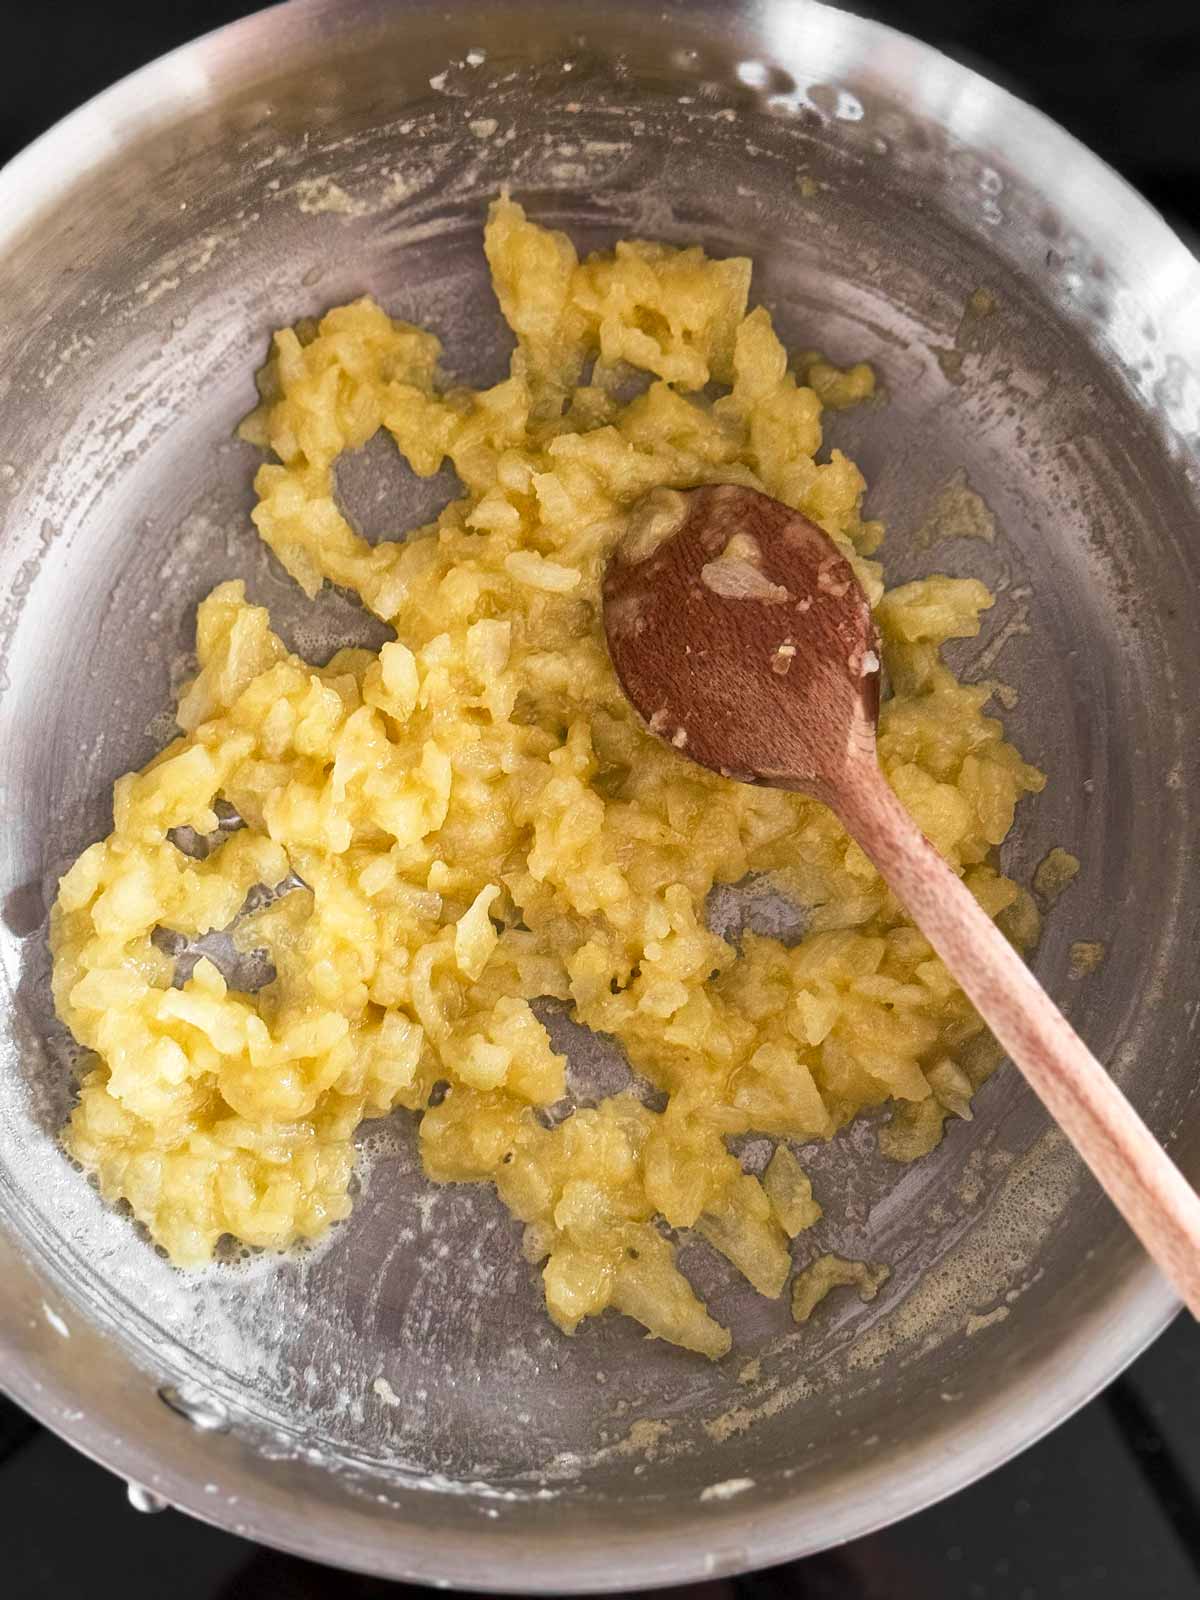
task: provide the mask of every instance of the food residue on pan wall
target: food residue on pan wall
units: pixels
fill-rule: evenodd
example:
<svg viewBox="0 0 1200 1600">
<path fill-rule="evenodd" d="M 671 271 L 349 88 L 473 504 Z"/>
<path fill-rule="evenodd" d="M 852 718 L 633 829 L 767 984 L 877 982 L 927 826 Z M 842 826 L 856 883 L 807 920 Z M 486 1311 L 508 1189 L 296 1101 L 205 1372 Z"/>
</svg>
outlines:
<svg viewBox="0 0 1200 1600">
<path fill-rule="evenodd" d="M 1006 1320 L 1011 1312 L 1008 1305 L 1002 1305 L 985 1314 L 973 1314 L 968 1317 L 964 1326 L 967 1337 L 972 1337 L 988 1328 Z"/>
<path fill-rule="evenodd" d="M 701 1501 L 722 1501 L 730 1499 L 754 1487 L 756 1480 L 746 1477 L 729 1479 L 709 1485 L 702 1490 L 699 1497 Z"/>
<path fill-rule="evenodd" d="M 913 535 L 913 542 L 920 550 L 949 539 L 977 539 L 991 544 L 996 536 L 996 519 L 983 498 L 969 483 L 964 469 L 958 469 L 938 492 L 925 520 Z"/>
<path fill-rule="evenodd" d="M 290 192 L 296 196 L 298 209 L 305 214 L 333 213 L 352 217 L 363 215 L 369 208 L 364 200 L 352 196 L 331 177 L 303 178 L 294 183 Z"/>
<path fill-rule="evenodd" d="M 999 303 L 994 293 L 985 287 L 979 287 L 968 296 L 952 342 L 949 346 L 933 344 L 929 347 L 947 382 L 958 387 L 965 381 L 965 364 L 968 357 L 978 353 L 984 339 L 986 322 L 997 311 Z"/>
<path fill-rule="evenodd" d="M 792 1315 L 797 1323 L 806 1323 L 816 1308 L 830 1292 L 840 1287 L 853 1287 L 863 1303 L 873 1300 L 890 1275 L 890 1268 L 885 1265 L 872 1265 L 865 1262 L 848 1260 L 832 1254 L 825 1254 L 797 1273 L 792 1286 Z"/>
<path fill-rule="evenodd" d="M 1089 976 L 1101 966 L 1107 954 L 1106 945 L 1101 941 L 1076 941 L 1071 944 L 1069 952 L 1070 968 L 1070 976 L 1074 979 L 1079 979 Z"/>
<path fill-rule="evenodd" d="M 1081 864 L 1078 858 L 1061 847 L 1053 847 L 1039 864 L 1033 876 L 1033 887 L 1036 894 L 1048 905 L 1052 905 L 1073 882 L 1079 873 Z"/>
<path fill-rule="evenodd" d="M 395 1392 L 388 1380 L 381 1375 L 374 1380 L 372 1387 L 375 1394 L 384 1404 L 390 1407 L 395 1407 L 401 1404 L 400 1398 Z"/>
<path fill-rule="evenodd" d="M 985 678 L 996 661 L 1013 639 L 1030 635 L 1032 631 L 1030 622 L 1029 589 L 1023 586 L 1009 590 L 1005 598 L 1008 603 L 1008 608 L 1000 623 L 971 663 L 972 674 L 981 679 Z"/>
</svg>

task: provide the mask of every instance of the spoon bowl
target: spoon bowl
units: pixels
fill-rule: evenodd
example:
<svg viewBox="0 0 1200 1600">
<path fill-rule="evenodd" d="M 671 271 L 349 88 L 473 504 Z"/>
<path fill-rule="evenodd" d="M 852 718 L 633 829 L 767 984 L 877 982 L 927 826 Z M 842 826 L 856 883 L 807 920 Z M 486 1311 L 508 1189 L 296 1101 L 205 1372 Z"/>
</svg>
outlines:
<svg viewBox="0 0 1200 1600">
<path fill-rule="evenodd" d="M 687 492 L 655 491 L 639 504 L 607 570 L 603 591 L 608 650 L 626 693 L 651 730 L 699 764 L 740 781 L 806 791 L 827 799 L 835 792 L 846 763 L 873 747 L 880 688 L 880 641 L 871 608 L 847 558 L 828 535 L 802 514 L 753 489 L 724 483 Z"/>
</svg>

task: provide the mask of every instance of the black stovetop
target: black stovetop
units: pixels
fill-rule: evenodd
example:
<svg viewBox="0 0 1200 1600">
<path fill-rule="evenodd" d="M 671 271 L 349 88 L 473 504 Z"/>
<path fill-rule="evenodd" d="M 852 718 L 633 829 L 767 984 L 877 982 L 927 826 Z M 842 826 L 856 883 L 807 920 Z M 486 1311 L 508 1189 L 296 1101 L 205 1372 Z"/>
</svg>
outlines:
<svg viewBox="0 0 1200 1600">
<path fill-rule="evenodd" d="M 908 1521 L 825 1555 L 731 1581 L 696 1587 L 706 1600 L 816 1600 L 1193 1600 L 1200 1595 L 1200 1332 L 1181 1318 L 1122 1379 L 1055 1433 L 982 1482 Z M 1195 122 L 1200 96 L 1200 5 L 1144 0 L 883 0 L 859 6 L 969 62 L 1055 116 L 1132 180 L 1180 227 L 1200 236 L 1200 145 Z M 8 1600 L 53 1600 L 117 1592 L 132 1600 L 322 1600 L 397 1594 L 399 1586 L 329 1571 L 249 1544 L 172 1512 L 146 1517 L 129 1508 L 123 1484 L 87 1461 L 0 1398 L 0 1593 Z M 208 29 L 257 8 L 234 0 L 125 0 L 114 8 L 89 0 L 54 0 L 40 6 L 5 7 L 5 52 L 0 62 L 0 159 L 5 159 L 66 111 L 129 70 Z"/>
</svg>

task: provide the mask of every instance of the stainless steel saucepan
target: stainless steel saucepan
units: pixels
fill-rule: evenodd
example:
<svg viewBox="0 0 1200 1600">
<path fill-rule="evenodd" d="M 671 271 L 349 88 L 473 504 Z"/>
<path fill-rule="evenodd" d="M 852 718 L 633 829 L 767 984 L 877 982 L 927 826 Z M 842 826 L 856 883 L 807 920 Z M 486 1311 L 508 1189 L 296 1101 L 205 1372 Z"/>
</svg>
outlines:
<svg viewBox="0 0 1200 1600">
<path fill-rule="evenodd" d="M 1130 1360 L 1172 1315 L 1172 1298 L 1011 1070 L 1000 1070 L 934 1156 L 905 1171 L 881 1161 L 865 1124 L 812 1154 L 824 1249 L 892 1264 L 887 1290 L 870 1306 L 832 1302 L 800 1330 L 694 1245 L 684 1261 L 736 1336 L 736 1354 L 717 1366 L 650 1342 L 615 1317 L 566 1340 L 550 1328 L 511 1222 L 488 1190 L 426 1185 L 404 1117 L 366 1132 L 356 1211 L 323 1249 L 293 1259 L 232 1261 L 198 1278 L 176 1274 L 63 1158 L 54 1140 L 71 1095 L 71 1055 L 49 1007 L 44 911 L 64 863 L 107 828 L 110 782 L 166 741 L 172 684 L 186 673 L 196 603 L 217 580 L 240 575 L 304 653 L 383 634 L 336 591 L 310 605 L 272 563 L 247 522 L 255 454 L 232 437 L 272 329 L 363 291 L 442 334 L 450 367 L 473 382 L 500 375 L 507 352 L 479 250 L 484 205 L 502 185 L 586 246 L 634 233 L 754 255 L 756 287 L 791 344 L 877 364 L 886 400 L 836 420 L 830 437 L 863 465 L 892 580 L 938 569 L 979 574 L 999 595 L 985 635 L 957 657 L 967 676 L 1001 679 L 1010 730 L 1052 782 L 1022 813 L 1006 864 L 1025 878 L 1053 845 L 1080 855 L 1083 872 L 1050 913 L 1036 967 L 1190 1176 L 1200 1176 L 1196 945 L 1200 896 L 1195 621 L 1200 605 L 1200 267 L 1144 201 L 1064 133 L 970 71 L 887 29 L 802 0 L 609 1 L 300 0 L 236 24 L 141 71 L 58 126 L 0 176 L 0 724 L 3 1025 L 0 1070 L 0 1383 L 50 1426 L 151 1494 L 251 1537 L 380 1574 L 496 1589 L 584 1590 L 664 1583 L 773 1563 L 864 1532 L 961 1486 L 1054 1426 Z M 342 474 L 340 494 L 368 533 L 417 522 L 453 491 L 370 448 Z M 965 484 L 987 504 L 994 538 L 948 538 L 936 511 Z M 586 1097 L 601 1067 L 581 1041 L 572 1083 Z M 1070 958 L 1078 942 L 1105 949 L 1090 976 Z"/>
</svg>

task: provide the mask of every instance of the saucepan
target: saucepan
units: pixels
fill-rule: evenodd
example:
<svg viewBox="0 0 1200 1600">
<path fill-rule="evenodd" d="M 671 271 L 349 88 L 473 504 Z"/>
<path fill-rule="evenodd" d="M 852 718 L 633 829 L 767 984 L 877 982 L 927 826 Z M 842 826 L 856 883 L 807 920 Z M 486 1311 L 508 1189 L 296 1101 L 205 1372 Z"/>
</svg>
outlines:
<svg viewBox="0 0 1200 1600">
<path fill-rule="evenodd" d="M 723 1276 L 702 1286 L 735 1335 L 735 1354 L 716 1364 L 642 1338 L 632 1322 L 606 1318 L 567 1340 L 549 1325 L 512 1221 L 487 1189 L 428 1185 L 404 1114 L 365 1131 L 353 1214 L 320 1250 L 180 1274 L 70 1166 L 57 1144 L 76 1065 L 49 1003 L 45 913 L 64 864 L 108 827 L 111 782 L 166 742 L 172 688 L 187 671 L 196 603 L 218 580 L 242 576 L 292 645 L 318 660 L 344 642 L 379 644 L 381 628 L 336 589 L 307 602 L 248 524 L 256 453 L 233 436 L 272 330 L 363 292 L 442 336 L 448 367 L 470 383 L 499 377 L 508 353 L 479 248 L 485 206 L 503 187 L 585 248 L 635 234 L 753 256 L 755 288 L 791 346 L 876 364 L 882 398 L 835 418 L 829 438 L 863 466 L 891 582 L 934 570 L 980 576 L 998 596 L 982 637 L 956 646 L 959 672 L 1002 682 L 1008 728 L 1051 781 L 1024 809 L 1004 866 L 1023 882 L 1056 846 L 1083 864 L 1046 919 L 1036 970 L 1191 1178 L 1200 1179 L 1200 1076 L 1197 1072 L 1200 740 L 1194 685 L 1200 583 L 1200 266 L 1123 180 L 1040 115 L 962 66 L 884 27 L 802 0 L 539 0 L 299 0 L 235 24 L 148 67 L 66 119 L 0 177 L 0 771 L 3 775 L 0 1109 L 0 1383 L 47 1424 L 130 1481 L 143 1504 L 166 1502 L 251 1537 L 376 1574 L 494 1590 L 598 1590 L 668 1583 L 773 1563 L 862 1533 L 964 1485 L 1055 1425 L 1116 1374 L 1172 1317 L 1172 1296 L 1012 1070 L 1001 1066 L 937 1152 L 906 1170 L 882 1160 L 867 1122 L 810 1154 L 828 1248 L 893 1269 L 875 1302 L 832 1302 L 805 1327 Z M 368 448 L 338 488 L 367 532 L 423 521 L 455 490 Z M 935 515 L 957 484 L 988 508 L 969 528 Z M 592 1070 L 583 1040 L 571 1071 Z"/>
</svg>

